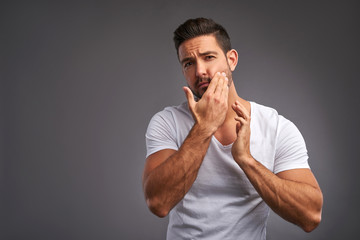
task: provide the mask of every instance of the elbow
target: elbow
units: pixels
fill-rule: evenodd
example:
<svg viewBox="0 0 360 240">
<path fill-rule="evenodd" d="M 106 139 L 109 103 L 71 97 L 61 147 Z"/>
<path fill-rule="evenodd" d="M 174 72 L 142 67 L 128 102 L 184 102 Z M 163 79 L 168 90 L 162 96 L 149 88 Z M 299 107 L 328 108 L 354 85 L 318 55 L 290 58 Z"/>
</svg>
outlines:
<svg viewBox="0 0 360 240">
<path fill-rule="evenodd" d="M 323 198 L 322 194 L 321 194 L 318 201 L 317 208 L 309 214 L 307 221 L 303 224 L 302 224 L 301 228 L 306 232 L 308 233 L 313 231 L 313 230 L 317 228 L 321 221 L 322 216 L 322 212 Z"/>
<path fill-rule="evenodd" d="M 321 210 L 320 213 L 314 214 L 306 223 L 302 224 L 301 228 L 306 232 L 309 233 L 313 231 L 313 230 L 317 228 L 321 221 Z"/>
<path fill-rule="evenodd" d="M 152 213 L 157 216 L 161 218 L 163 218 L 165 217 L 169 214 L 170 210 L 165 203 L 165 202 L 162 198 L 157 195 L 159 194 L 154 193 L 149 186 L 148 187 L 145 180 L 143 183 L 143 188 L 146 202 L 147 206 Z"/>
<path fill-rule="evenodd" d="M 163 218 L 167 216 L 169 214 L 170 210 L 165 206 L 160 201 L 155 198 L 146 198 L 146 202 L 149 209 L 153 214 L 161 218 Z"/>
</svg>

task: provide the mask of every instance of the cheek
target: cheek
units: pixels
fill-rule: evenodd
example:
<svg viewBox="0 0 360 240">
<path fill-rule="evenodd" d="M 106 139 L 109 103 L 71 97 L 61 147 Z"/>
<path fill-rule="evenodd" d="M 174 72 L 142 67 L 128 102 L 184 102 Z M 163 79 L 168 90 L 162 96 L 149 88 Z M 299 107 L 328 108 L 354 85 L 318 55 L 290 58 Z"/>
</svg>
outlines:
<svg viewBox="0 0 360 240">
<path fill-rule="evenodd" d="M 213 78 L 217 72 L 225 72 L 228 76 L 228 73 L 230 70 L 228 66 L 229 65 L 214 65 L 211 69 L 210 67 L 209 74 L 211 78 Z"/>
<path fill-rule="evenodd" d="M 190 87 L 193 87 L 196 81 L 196 79 L 195 75 L 190 73 L 190 71 L 184 71 L 183 74 L 187 83 Z"/>
<path fill-rule="evenodd" d="M 209 64 L 207 70 L 207 72 L 210 78 L 213 78 L 217 72 L 221 72 L 222 71 L 222 67 L 215 63 L 211 63 L 213 64 Z"/>
</svg>

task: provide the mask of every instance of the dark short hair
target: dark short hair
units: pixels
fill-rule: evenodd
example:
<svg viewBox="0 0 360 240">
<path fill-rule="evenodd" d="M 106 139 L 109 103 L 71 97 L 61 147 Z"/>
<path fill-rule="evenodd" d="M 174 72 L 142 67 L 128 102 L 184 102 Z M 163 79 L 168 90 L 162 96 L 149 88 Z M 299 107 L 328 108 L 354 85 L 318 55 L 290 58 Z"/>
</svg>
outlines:
<svg viewBox="0 0 360 240">
<path fill-rule="evenodd" d="M 211 19 L 203 18 L 198 18 L 194 19 L 189 19 L 179 26 L 174 32 L 174 36 L 173 38 L 175 45 L 176 50 L 178 55 L 179 46 L 185 41 L 199 36 L 210 35 L 214 35 L 219 45 L 225 54 L 231 49 L 231 45 L 230 38 L 226 30 L 219 24 L 215 22 Z"/>
</svg>

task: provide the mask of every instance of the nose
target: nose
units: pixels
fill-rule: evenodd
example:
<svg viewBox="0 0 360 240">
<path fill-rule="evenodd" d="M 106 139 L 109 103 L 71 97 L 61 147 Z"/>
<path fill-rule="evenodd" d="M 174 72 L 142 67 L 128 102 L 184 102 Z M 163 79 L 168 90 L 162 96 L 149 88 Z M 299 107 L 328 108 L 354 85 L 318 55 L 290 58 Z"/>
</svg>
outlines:
<svg viewBox="0 0 360 240">
<path fill-rule="evenodd" d="M 202 78 L 200 77 L 205 77 L 206 75 L 206 69 L 205 64 L 200 61 L 197 61 L 196 66 L 196 76 Z"/>
</svg>

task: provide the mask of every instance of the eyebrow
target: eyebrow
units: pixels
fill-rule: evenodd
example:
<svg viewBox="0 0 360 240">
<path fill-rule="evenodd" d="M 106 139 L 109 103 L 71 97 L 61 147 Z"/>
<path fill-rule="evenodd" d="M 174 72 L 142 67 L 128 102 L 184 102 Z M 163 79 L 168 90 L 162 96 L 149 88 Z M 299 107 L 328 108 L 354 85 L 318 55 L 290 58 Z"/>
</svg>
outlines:
<svg viewBox="0 0 360 240">
<path fill-rule="evenodd" d="M 217 55 L 219 54 L 215 51 L 205 51 L 207 52 L 199 53 L 200 56 L 204 56 L 214 54 L 212 55 Z M 183 63 L 186 62 L 194 58 L 192 57 L 188 57 L 184 58 L 182 61 L 181 59 L 181 64 L 185 64 Z"/>
</svg>

